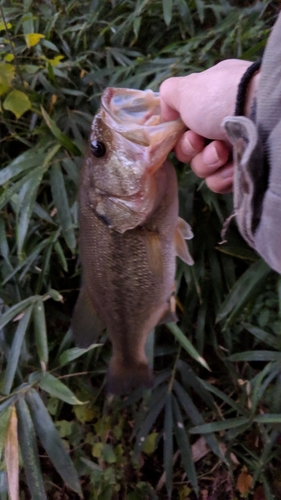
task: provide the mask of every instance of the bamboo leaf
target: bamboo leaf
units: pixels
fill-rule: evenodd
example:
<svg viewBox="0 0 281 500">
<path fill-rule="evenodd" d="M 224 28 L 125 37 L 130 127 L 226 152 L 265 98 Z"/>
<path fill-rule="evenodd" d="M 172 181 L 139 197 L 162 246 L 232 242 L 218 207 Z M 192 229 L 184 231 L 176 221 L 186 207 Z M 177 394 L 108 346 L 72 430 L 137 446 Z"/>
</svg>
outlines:
<svg viewBox="0 0 281 500">
<path fill-rule="evenodd" d="M 193 402 L 187 393 L 179 383 L 176 380 L 174 383 L 174 388 L 177 395 L 180 403 L 191 420 L 193 424 L 202 426 L 209 424 L 205 424 L 203 419 Z M 217 441 L 214 435 L 210 431 L 208 435 L 207 433 L 204 437 L 207 443 L 213 452 L 221 459 L 225 462 L 225 459 L 222 454 Z"/>
<path fill-rule="evenodd" d="M 82 492 L 77 473 L 68 454 L 56 428 L 49 414 L 38 393 L 34 390 L 30 390 L 26 397 L 27 402 L 29 407 L 35 430 L 50 459 L 54 465 L 57 471 L 68 486 L 82 497 L 83 497 Z"/>
<path fill-rule="evenodd" d="M 173 476 L 173 431 L 172 408 L 172 398 L 171 393 L 168 393 L 166 399 L 165 411 L 164 424 L 164 469 L 166 476 L 166 485 L 168 496 L 170 499 L 172 494 Z"/>
<path fill-rule="evenodd" d="M 137 434 L 136 439 L 134 450 L 134 456 L 137 457 L 142 449 L 143 445 L 148 434 L 151 428 L 165 404 L 166 393 L 163 393 L 161 398 L 157 402 L 149 411 L 147 415 L 143 421 Z"/>
<path fill-rule="evenodd" d="M 246 351 L 244 352 L 231 355 L 228 359 L 231 361 L 281 361 L 281 353 L 276 351 L 256 350 L 258 351 Z"/>
<path fill-rule="evenodd" d="M 4 373 L 3 392 L 5 394 L 9 394 L 10 390 L 11 390 L 14 378 L 18 365 L 19 358 L 23 341 L 29 322 L 33 307 L 29 305 L 29 308 L 25 312 L 23 316 L 19 321 L 9 353 L 7 361 L 7 366 Z"/>
<path fill-rule="evenodd" d="M 235 418 L 227 419 L 223 421 L 222 421 L 205 424 L 193 427 L 194 428 L 189 429 L 190 434 L 197 434 L 195 433 L 204 434 L 213 432 L 217 432 L 223 430 L 232 429 L 241 426 L 243 426 L 248 423 L 250 424 L 250 420 L 246 417 L 239 417 Z"/>
<path fill-rule="evenodd" d="M 27 232 L 29 223 L 34 206 L 35 201 L 37 196 L 37 192 L 43 176 L 45 171 L 48 169 L 44 166 L 39 168 L 34 171 L 34 176 L 27 181 L 22 187 L 25 191 L 25 195 L 20 207 L 19 220 L 17 226 L 17 235 L 18 255 L 21 255 L 24 242 Z"/>
<path fill-rule="evenodd" d="M 270 272 L 271 270 L 267 264 L 262 260 L 260 259 L 249 267 L 242 276 L 238 279 L 222 305 L 217 316 L 217 323 L 223 319 L 229 314 L 228 323 L 233 319 L 244 306 L 246 302 L 256 291 L 257 286 L 261 284 Z"/>
<path fill-rule="evenodd" d="M 74 405 L 85 404 L 78 400 L 69 388 L 58 379 L 49 373 L 45 373 L 41 378 L 39 382 L 39 385 L 41 389 L 47 392 L 53 396 L 69 404 Z"/>
<path fill-rule="evenodd" d="M 171 22 L 172 16 L 172 14 L 173 0 L 162 0 L 164 20 L 167 26 L 169 26 Z"/>
<path fill-rule="evenodd" d="M 80 156 L 80 152 L 76 145 L 62 132 L 56 124 L 51 118 L 43 107 L 41 105 L 41 111 L 44 119 L 47 125 L 51 131 L 53 135 L 57 138 L 61 145 L 66 148 L 69 152 L 76 156 Z"/>
<path fill-rule="evenodd" d="M 11 500 L 19 500 L 19 451 L 17 427 L 18 424 L 16 411 L 15 406 L 12 406 L 9 424 L 7 431 L 5 446 L 5 459 L 7 472 L 9 493 Z"/>
<path fill-rule="evenodd" d="M 42 298 L 39 298 L 33 308 L 33 317 L 35 334 L 35 338 L 37 347 L 37 351 L 39 356 L 40 361 L 43 362 L 46 368 L 48 364 L 48 344 L 46 322 L 44 304 Z"/>
<path fill-rule="evenodd" d="M 167 327 L 179 342 L 182 346 L 188 353 L 191 357 L 201 364 L 202 366 L 210 371 L 211 371 L 208 365 L 204 359 L 197 351 L 193 346 L 189 340 L 175 323 L 169 323 L 165 325 L 167 326 Z"/>
<path fill-rule="evenodd" d="M 28 486 L 31 494 L 32 500 L 47 500 L 39 461 L 38 450 L 36 442 L 36 437 L 32 421 L 28 407 L 24 399 L 20 398 L 16 404 L 17 415 L 18 419 L 18 435 L 21 452 Z"/>
<path fill-rule="evenodd" d="M 7 407 L 2 407 L 0 404 L 0 458 L 2 455 L 2 453 L 4 449 L 7 433 L 8 428 L 12 411 L 12 405 L 11 405 Z"/>
<path fill-rule="evenodd" d="M 181 454 L 183 465 L 188 478 L 190 481 L 194 489 L 196 494 L 198 495 L 198 484 L 194 462 L 192 454 L 192 451 L 186 430 L 183 421 L 179 406 L 177 401 L 174 395 L 172 401 L 173 406 L 174 422 L 174 428 L 175 434 L 177 441 Z"/>
<path fill-rule="evenodd" d="M 58 218 L 61 225 L 63 234 L 66 242 L 71 251 L 74 251 L 76 244 L 76 240 L 74 231 L 72 218 L 68 201 L 67 194 L 64 182 L 64 179 L 59 163 L 56 162 L 51 169 L 51 186 L 54 202 L 58 212 Z"/>
<path fill-rule="evenodd" d="M 67 350 L 61 353 L 59 357 L 59 362 L 60 366 L 63 366 L 72 361 L 78 358 L 83 355 L 89 351 L 102 345 L 103 344 L 93 344 L 86 348 L 86 349 L 75 347 Z"/>
</svg>

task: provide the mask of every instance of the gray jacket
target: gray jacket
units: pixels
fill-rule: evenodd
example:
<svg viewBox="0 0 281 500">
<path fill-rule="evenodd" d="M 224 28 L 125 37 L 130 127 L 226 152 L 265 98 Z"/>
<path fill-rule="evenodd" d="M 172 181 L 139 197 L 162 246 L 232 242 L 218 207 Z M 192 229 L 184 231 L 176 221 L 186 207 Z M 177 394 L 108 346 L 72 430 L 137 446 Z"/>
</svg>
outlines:
<svg viewBox="0 0 281 500">
<path fill-rule="evenodd" d="M 228 117 L 224 120 L 223 124 L 233 145 L 235 170 L 234 177 L 234 208 L 239 231 L 250 246 L 254 248 L 275 271 L 281 274 L 281 14 L 280 14 L 270 35 L 264 54 L 261 69 L 261 74 L 257 91 L 255 121 L 242 116 Z"/>
</svg>

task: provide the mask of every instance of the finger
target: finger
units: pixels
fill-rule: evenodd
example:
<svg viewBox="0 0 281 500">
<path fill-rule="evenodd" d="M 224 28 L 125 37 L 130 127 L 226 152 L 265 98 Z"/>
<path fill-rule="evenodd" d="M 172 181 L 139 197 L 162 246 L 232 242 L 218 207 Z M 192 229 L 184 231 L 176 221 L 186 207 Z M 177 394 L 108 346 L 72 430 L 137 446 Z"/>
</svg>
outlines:
<svg viewBox="0 0 281 500">
<path fill-rule="evenodd" d="M 191 166 L 194 172 L 198 177 L 203 178 L 209 177 L 209 176 L 214 174 L 218 168 L 222 167 L 227 162 L 230 153 L 230 149 L 228 145 L 222 141 L 213 141 L 209 144 L 191 160 Z"/>
<path fill-rule="evenodd" d="M 203 137 L 190 130 L 189 130 L 180 138 L 174 149 L 176 155 L 179 160 L 185 163 L 189 163 L 192 159 L 195 156 L 199 153 L 204 149 L 205 142 Z"/>
<path fill-rule="evenodd" d="M 166 80 L 161 84 L 159 92 L 160 92 L 161 117 L 163 121 L 168 121 L 173 120 L 179 117 L 179 113 L 180 93 L 176 91 L 176 90 L 180 83 L 181 77 L 173 77 Z"/>
<path fill-rule="evenodd" d="M 220 169 L 216 171 L 216 173 L 207 177 L 206 182 L 207 186 L 215 193 L 225 194 L 231 192 L 233 189 L 233 183 L 234 167 L 232 162 L 226 165 Z"/>
</svg>

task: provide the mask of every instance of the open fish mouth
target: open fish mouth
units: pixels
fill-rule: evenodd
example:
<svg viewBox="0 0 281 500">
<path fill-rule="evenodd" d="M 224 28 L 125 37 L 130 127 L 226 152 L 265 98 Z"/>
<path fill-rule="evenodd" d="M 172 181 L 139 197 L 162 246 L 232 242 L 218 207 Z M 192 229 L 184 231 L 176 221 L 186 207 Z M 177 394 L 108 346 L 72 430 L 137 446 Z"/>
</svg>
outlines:
<svg viewBox="0 0 281 500">
<path fill-rule="evenodd" d="M 160 95 L 150 89 L 143 91 L 133 89 L 119 88 L 108 88 L 102 93 L 101 103 L 103 114 L 103 120 L 112 131 L 116 132 L 131 142 L 148 148 L 148 154 L 151 154 L 160 147 L 161 155 L 165 158 L 174 145 L 179 135 L 185 131 L 186 127 L 180 118 L 169 122 L 163 122 L 161 118 Z"/>
</svg>

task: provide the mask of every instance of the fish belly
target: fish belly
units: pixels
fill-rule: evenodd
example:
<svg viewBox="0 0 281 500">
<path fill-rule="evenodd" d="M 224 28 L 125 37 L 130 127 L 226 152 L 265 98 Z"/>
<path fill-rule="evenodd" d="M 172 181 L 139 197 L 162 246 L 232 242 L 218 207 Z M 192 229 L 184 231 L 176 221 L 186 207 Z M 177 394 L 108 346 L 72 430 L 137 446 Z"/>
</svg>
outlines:
<svg viewBox="0 0 281 500">
<path fill-rule="evenodd" d="M 80 194 L 80 246 L 83 271 L 83 288 L 93 308 L 107 329 L 113 348 L 113 354 L 110 364 L 108 376 L 108 386 L 111 393 L 123 393 L 133 385 L 151 385 L 152 377 L 144 351 L 147 336 L 165 313 L 174 286 L 175 266 L 174 237 L 177 222 L 178 208 L 176 174 L 170 163 L 166 162 L 161 168 L 165 169 L 166 181 L 166 188 L 162 199 L 157 208 L 145 224 L 122 234 L 108 228 L 104 222 L 99 220 L 87 202 L 86 186 L 82 182 Z M 83 331 L 79 334 L 83 337 Z"/>
</svg>

